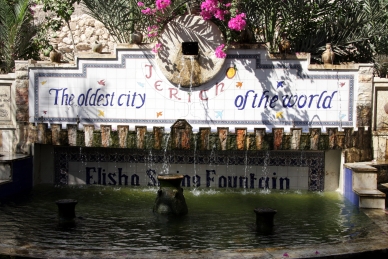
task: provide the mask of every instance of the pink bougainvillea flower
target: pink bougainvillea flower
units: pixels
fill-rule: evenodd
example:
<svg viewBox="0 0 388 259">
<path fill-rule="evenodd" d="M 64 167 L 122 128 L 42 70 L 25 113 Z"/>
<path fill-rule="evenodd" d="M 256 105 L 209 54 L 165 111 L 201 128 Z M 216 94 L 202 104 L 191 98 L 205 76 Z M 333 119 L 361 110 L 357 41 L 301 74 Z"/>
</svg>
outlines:
<svg viewBox="0 0 388 259">
<path fill-rule="evenodd" d="M 166 8 L 171 4 L 171 0 L 156 0 L 156 6 L 158 10 L 162 10 Z"/>
<path fill-rule="evenodd" d="M 156 37 L 158 34 L 158 27 L 155 25 L 151 26 L 149 26 L 147 27 L 148 33 L 148 37 L 153 38 L 151 37 Z"/>
<path fill-rule="evenodd" d="M 200 13 L 203 18 L 203 19 L 207 20 L 211 19 L 214 14 L 219 10 L 218 5 L 219 0 L 205 0 L 205 1 L 201 3 L 201 13 Z"/>
<path fill-rule="evenodd" d="M 148 7 L 145 9 L 140 11 L 144 14 L 147 15 L 151 15 L 155 14 L 156 10 L 152 9 Z"/>
<path fill-rule="evenodd" d="M 162 45 L 161 43 L 156 43 L 153 49 L 152 48 L 152 52 L 157 53 L 159 53 L 157 52 L 161 49 Z"/>
<path fill-rule="evenodd" d="M 144 3 L 140 1 L 136 4 L 140 7 L 143 7 L 144 5 Z"/>
<path fill-rule="evenodd" d="M 285 257 L 289 257 L 288 253 L 284 253 L 283 256 Z"/>
<path fill-rule="evenodd" d="M 211 15 L 213 14 L 205 10 L 202 10 L 200 13 L 200 14 L 204 20 L 208 20 L 212 18 L 213 15 Z"/>
<path fill-rule="evenodd" d="M 218 46 L 215 51 L 215 56 L 218 58 L 224 58 L 226 57 L 226 53 L 224 51 L 225 44 L 221 44 L 223 45 Z"/>
<path fill-rule="evenodd" d="M 245 13 L 240 13 L 242 14 L 238 14 L 234 17 L 230 19 L 228 23 L 228 27 L 233 30 L 240 31 L 244 29 L 246 25 L 245 17 Z"/>
<path fill-rule="evenodd" d="M 207 10 L 209 11 L 214 10 L 218 8 L 218 1 L 220 0 L 206 0 L 201 3 L 201 9 L 203 10 Z"/>
<path fill-rule="evenodd" d="M 223 21 L 224 19 L 225 11 L 220 9 L 217 9 L 214 14 L 214 17 L 218 19 Z"/>
</svg>

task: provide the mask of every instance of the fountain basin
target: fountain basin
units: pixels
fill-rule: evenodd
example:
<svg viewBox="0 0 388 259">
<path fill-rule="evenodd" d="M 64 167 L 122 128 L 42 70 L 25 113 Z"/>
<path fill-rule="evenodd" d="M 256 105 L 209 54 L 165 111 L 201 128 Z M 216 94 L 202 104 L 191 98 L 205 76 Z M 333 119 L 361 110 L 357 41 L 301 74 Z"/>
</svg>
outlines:
<svg viewBox="0 0 388 259">
<path fill-rule="evenodd" d="M 44 258 L 127 258 L 131 256 L 141 258 L 152 258 L 173 255 L 177 258 L 184 258 L 189 255 L 207 257 L 213 257 L 216 253 L 221 258 L 236 257 L 240 253 L 259 257 L 266 254 L 279 259 L 286 252 L 292 257 L 304 257 L 291 252 L 303 248 L 306 256 L 314 257 L 317 249 L 322 257 L 330 252 L 338 255 L 346 244 L 348 251 L 358 251 L 375 247 L 384 242 L 387 247 L 386 239 L 382 238 L 383 232 L 365 214 L 343 198 L 340 194 L 333 192 L 322 193 L 285 191 L 273 191 L 269 194 L 260 191 L 228 190 L 223 191 L 186 189 L 185 196 L 190 212 L 184 217 L 157 217 L 152 211 L 152 205 L 158 189 L 154 187 L 150 188 L 136 188 L 92 186 L 56 187 L 43 185 L 35 187 L 32 193 L 12 202 L 0 206 L 0 217 L 3 221 L 0 225 L 0 254 L 8 254 Z M 53 201 L 69 196 L 78 201 L 76 217 L 83 217 L 71 231 L 57 230 L 57 207 Z M 258 204 L 263 207 L 272 207 L 277 209 L 276 222 L 273 235 L 267 236 L 258 234 L 249 227 L 256 221 L 251 207 Z M 353 243 L 356 249 L 347 247 Z M 365 243 L 359 244 L 364 240 L 369 240 Z"/>
</svg>

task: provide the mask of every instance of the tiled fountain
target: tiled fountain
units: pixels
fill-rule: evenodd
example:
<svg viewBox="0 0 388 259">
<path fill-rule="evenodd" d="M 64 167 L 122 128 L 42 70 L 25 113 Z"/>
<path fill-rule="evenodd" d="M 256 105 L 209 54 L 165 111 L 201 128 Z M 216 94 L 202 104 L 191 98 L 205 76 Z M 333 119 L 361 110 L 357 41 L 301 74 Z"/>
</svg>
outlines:
<svg viewBox="0 0 388 259">
<path fill-rule="evenodd" d="M 173 28 L 160 37 L 166 47 L 156 54 L 151 52 L 152 45 L 118 45 L 113 54 L 80 54 L 75 63 L 17 62 L 15 81 L 11 86 L 1 87 L 15 96 L 13 105 L 8 108 L 14 128 L 2 132 L 3 139 L 7 131 L 18 140 L 11 145 L 15 152 L 34 160 L 33 184 L 53 184 L 71 196 L 71 187 L 108 188 L 113 193 L 123 187 L 156 191 L 159 175 L 182 175 L 182 189 L 200 191 L 230 191 L 259 193 L 265 191 L 284 193 L 307 191 L 350 191 L 348 198 L 355 201 L 359 197 L 347 180 L 352 177 L 361 170 L 351 162 L 369 161 L 373 159 L 371 144 L 372 127 L 372 65 L 311 65 L 309 53 L 301 53 L 282 55 L 270 54 L 259 44 L 229 46 L 225 60 L 212 57 L 214 46 L 223 43 L 223 39 L 212 23 L 201 21 L 199 29 L 208 36 L 198 38 L 182 33 L 176 38 L 169 37 Z M 374 179 L 373 170 L 364 169 L 362 176 Z M 200 17 L 180 17 L 182 24 L 187 18 L 200 19 Z M 105 189 L 98 189 L 93 195 L 104 193 Z M 373 183 L 366 187 L 375 192 Z M 345 173 L 341 166 L 347 162 Z M 3 172 L 0 177 L 10 177 Z M 251 212 L 257 205 L 252 204 Z"/>
</svg>

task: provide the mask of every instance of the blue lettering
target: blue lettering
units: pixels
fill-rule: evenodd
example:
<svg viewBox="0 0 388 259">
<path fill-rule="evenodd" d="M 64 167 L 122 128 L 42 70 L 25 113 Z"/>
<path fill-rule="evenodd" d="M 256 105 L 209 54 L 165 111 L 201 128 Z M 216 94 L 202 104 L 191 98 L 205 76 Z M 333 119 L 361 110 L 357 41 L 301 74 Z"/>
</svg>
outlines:
<svg viewBox="0 0 388 259">
<path fill-rule="evenodd" d="M 86 94 L 85 101 L 85 106 L 89 105 L 88 104 L 88 100 L 89 94 L 92 89 L 93 88 L 89 88 Z"/>
<path fill-rule="evenodd" d="M 311 97 L 308 108 L 310 108 L 313 101 L 314 97 L 318 97 L 320 95 L 310 95 L 310 99 Z"/>
<path fill-rule="evenodd" d="M 141 185 L 139 183 L 139 176 L 137 174 L 133 174 L 131 177 L 131 185 L 133 186 L 137 186 Z"/>
<path fill-rule="evenodd" d="M 85 95 L 84 94 L 80 94 L 78 98 L 78 102 L 77 102 L 79 106 L 83 106 L 83 105 L 85 101 Z M 82 100 L 81 98 L 82 96 Z"/>
<path fill-rule="evenodd" d="M 331 102 L 336 92 L 337 94 L 337 91 L 334 91 L 331 96 L 327 96 L 325 97 L 322 105 L 324 109 L 331 108 Z M 328 102 L 328 104 L 325 103 Z"/>
<path fill-rule="evenodd" d="M 276 189 L 276 183 L 277 177 L 272 177 L 272 189 Z"/>
<path fill-rule="evenodd" d="M 106 100 L 106 103 L 102 105 L 104 106 L 108 106 L 109 104 L 109 99 L 108 99 L 110 95 L 111 94 L 106 94 L 105 96 Z"/>
<path fill-rule="evenodd" d="M 269 99 L 269 95 L 266 95 L 266 93 L 270 92 L 267 90 L 266 89 L 263 93 L 259 103 L 257 107 L 258 108 L 259 106 L 260 108 L 263 100 L 264 99 L 266 99 L 265 103 L 264 108 L 267 108 L 267 106 Z"/>
<path fill-rule="evenodd" d="M 87 185 L 91 184 L 90 181 L 92 178 L 93 180 L 93 176 L 90 174 L 94 172 L 95 174 L 96 170 L 95 167 L 86 167 L 86 184 L 89 184 Z M 94 184 L 97 182 L 93 182 Z M 93 170 L 95 171 L 92 171 Z"/>
<path fill-rule="evenodd" d="M 219 179 L 219 187 L 222 188 L 223 188 L 227 187 L 227 180 L 225 176 L 221 176 Z"/>
<path fill-rule="evenodd" d="M 186 181 L 187 183 L 187 187 L 188 187 L 192 186 L 190 184 L 190 176 L 189 175 L 185 175 L 183 178 L 182 183 L 182 187 L 186 187 Z"/>
<path fill-rule="evenodd" d="M 142 104 L 141 105 L 136 107 L 138 109 L 142 107 L 144 105 L 146 97 L 146 95 L 144 92 L 143 96 L 143 98 L 141 94 L 138 94 L 139 98 L 140 97 Z"/>
<path fill-rule="evenodd" d="M 211 173 L 212 174 L 216 175 L 216 171 L 214 170 L 206 170 L 206 186 L 209 187 L 210 187 L 211 184 L 210 183 L 211 181 L 214 182 L 214 177 L 210 177 Z"/>
<path fill-rule="evenodd" d="M 240 110 L 241 110 L 240 107 L 242 106 L 244 99 L 242 95 L 238 95 L 235 100 L 235 106 Z"/>
<path fill-rule="evenodd" d="M 237 186 L 237 176 L 233 176 L 232 178 L 232 176 L 228 176 L 228 187 L 232 188 L 236 188 Z M 233 184 L 232 182 L 233 179 Z"/>
<path fill-rule="evenodd" d="M 290 95 L 287 95 L 283 96 L 283 107 L 287 108 L 288 107 L 293 107 L 297 101 L 298 97 L 297 95 L 292 96 L 294 95 L 292 95 L 288 96 Z M 290 104 L 291 100 L 294 97 L 296 97 L 296 99 L 294 103 L 292 104 Z M 288 99 L 288 103 L 286 104 L 287 99 Z"/>
<path fill-rule="evenodd" d="M 100 102 L 104 100 L 104 95 L 102 94 L 101 93 L 98 97 L 97 102 L 97 106 L 100 106 Z"/>
<path fill-rule="evenodd" d="M 147 185 L 150 186 L 157 186 L 156 174 L 155 170 L 149 169 L 146 172 L 147 176 L 148 176 L 150 181 L 149 181 Z"/>
<path fill-rule="evenodd" d="M 270 108 L 275 108 L 276 104 L 275 104 L 278 100 L 278 96 L 276 95 L 274 96 L 273 96 L 270 102 Z"/>
<path fill-rule="evenodd" d="M 302 95 L 300 96 L 299 97 L 298 104 L 298 108 L 303 108 L 306 104 L 307 100 L 307 96 L 306 95 Z M 301 106 L 300 102 L 302 99 L 302 97 L 305 98 L 304 102 Z"/>
<path fill-rule="evenodd" d="M 110 106 L 113 106 L 113 101 L 115 92 L 113 92 L 111 97 Z"/>
<path fill-rule="evenodd" d="M 257 178 L 255 178 L 255 174 L 251 173 L 250 176 L 250 188 L 253 189 L 254 189 L 254 183 Z"/>
<path fill-rule="evenodd" d="M 289 189 L 290 187 L 290 179 L 286 177 L 284 178 L 281 177 L 280 180 L 280 190 L 283 190 L 284 188 L 284 180 L 286 183 L 286 189 Z"/>
<path fill-rule="evenodd" d="M 89 103 L 90 106 L 96 106 L 96 101 L 97 95 L 100 90 L 100 87 L 95 93 L 90 96 Z"/>
<path fill-rule="evenodd" d="M 240 186 L 238 187 L 243 188 L 248 188 L 248 184 L 247 177 L 243 176 L 240 176 L 239 178 L 240 182 Z"/>
<path fill-rule="evenodd" d="M 116 185 L 116 179 L 115 181 L 114 176 L 116 176 L 116 173 L 110 173 L 108 174 L 108 178 L 109 178 L 111 182 L 107 183 L 110 185 Z"/>
<path fill-rule="evenodd" d="M 328 91 L 323 91 L 320 96 L 317 104 L 317 108 L 321 108 L 320 105 L 321 100 L 323 95 L 325 95 L 323 94 L 327 92 Z"/>
<path fill-rule="evenodd" d="M 118 168 L 119 186 L 120 185 L 122 185 L 122 178 L 124 178 L 124 185 L 128 185 L 128 177 L 127 175 L 122 173 L 122 168 Z"/>
<path fill-rule="evenodd" d="M 55 91 L 55 96 L 54 105 L 57 105 L 58 97 L 58 92 L 63 90 L 63 88 L 59 89 L 52 88 L 49 90 L 49 94 L 51 95 L 51 91 Z"/>
<path fill-rule="evenodd" d="M 128 96 L 125 94 L 121 94 L 118 99 L 118 105 L 121 106 L 124 104 L 122 103 L 121 102 L 121 98 L 124 96 Z"/>
<path fill-rule="evenodd" d="M 200 187 L 201 183 L 201 177 L 197 175 L 193 176 L 193 183 L 194 187 Z"/>
</svg>

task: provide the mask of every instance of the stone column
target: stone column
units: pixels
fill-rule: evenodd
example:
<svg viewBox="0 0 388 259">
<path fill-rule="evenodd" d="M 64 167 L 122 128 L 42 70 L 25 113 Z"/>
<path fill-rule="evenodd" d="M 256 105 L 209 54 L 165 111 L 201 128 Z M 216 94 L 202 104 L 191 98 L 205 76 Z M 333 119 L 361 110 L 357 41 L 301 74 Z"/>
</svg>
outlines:
<svg viewBox="0 0 388 259">
<path fill-rule="evenodd" d="M 26 142 L 22 143 L 20 141 L 27 141 L 28 131 L 28 127 L 24 127 L 29 121 L 28 92 L 29 94 L 28 68 L 28 61 L 15 61 L 15 81 L 12 83 L 11 92 L 14 92 L 15 102 L 14 110 L 11 110 L 11 115 L 14 119 L 16 124 L 15 148 L 12 149 L 18 153 L 29 153 L 30 149 Z M 23 149 L 16 148 L 16 144 L 19 147 L 23 147 Z"/>
</svg>

